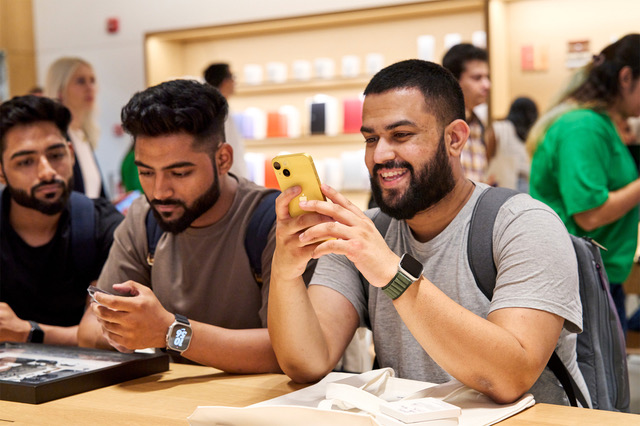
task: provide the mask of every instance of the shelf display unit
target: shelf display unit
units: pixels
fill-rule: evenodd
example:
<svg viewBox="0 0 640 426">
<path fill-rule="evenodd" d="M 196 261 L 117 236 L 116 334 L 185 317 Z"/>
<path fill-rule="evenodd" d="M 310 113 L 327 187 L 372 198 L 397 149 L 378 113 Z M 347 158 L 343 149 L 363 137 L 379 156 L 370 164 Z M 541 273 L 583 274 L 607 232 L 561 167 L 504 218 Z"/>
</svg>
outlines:
<svg viewBox="0 0 640 426">
<path fill-rule="evenodd" d="M 363 138 L 360 134 L 310 135 L 309 98 L 321 94 L 337 99 L 337 129 L 343 129 L 342 101 L 346 99 L 357 99 L 362 93 L 371 76 L 371 70 L 367 71 L 367 57 L 373 54 L 383 59 L 383 66 L 402 60 L 418 57 L 418 36 L 433 35 L 434 42 L 431 60 L 439 63 L 445 51 L 445 38 L 452 32 L 458 33 L 461 40 L 471 40 L 473 32 L 485 30 L 484 0 L 449 0 L 445 1 L 428 1 L 385 7 L 201 28 L 146 34 L 145 48 L 147 84 L 153 85 L 172 78 L 188 76 L 200 78 L 205 68 L 212 62 L 229 62 L 237 83 L 236 94 L 229 100 L 232 113 L 237 113 L 253 107 L 258 108 L 266 113 L 276 111 L 283 106 L 293 106 L 300 114 L 300 137 L 293 139 L 281 138 L 245 139 L 246 152 L 262 154 L 267 158 L 282 151 L 310 153 L 315 159 L 338 158 L 345 152 L 358 151 L 364 148 Z M 266 68 L 271 61 L 286 64 L 287 74 L 281 83 L 268 82 Z M 319 78 L 313 71 L 314 60 L 324 58 L 334 63 L 335 71 L 331 78 Z M 292 70 L 294 61 L 309 61 L 313 72 L 308 80 L 296 80 Z M 250 84 L 244 73 L 246 65 L 260 66 L 263 71 L 262 84 Z M 346 55 L 358 58 L 359 71 L 343 78 L 342 61 Z M 362 190 L 354 201 L 361 207 L 365 206 L 369 196 L 368 190 Z"/>
</svg>

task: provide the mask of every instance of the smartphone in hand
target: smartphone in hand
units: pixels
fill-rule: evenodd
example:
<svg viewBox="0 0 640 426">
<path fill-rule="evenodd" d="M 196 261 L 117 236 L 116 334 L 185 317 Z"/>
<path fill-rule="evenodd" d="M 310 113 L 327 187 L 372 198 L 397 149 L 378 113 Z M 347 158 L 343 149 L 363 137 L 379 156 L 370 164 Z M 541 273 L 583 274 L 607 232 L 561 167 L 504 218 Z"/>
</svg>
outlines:
<svg viewBox="0 0 640 426">
<path fill-rule="evenodd" d="M 311 156 L 305 153 L 292 154 L 276 156 L 272 161 L 272 166 L 275 172 L 276 178 L 282 191 L 294 186 L 301 186 L 302 192 L 292 200 L 289 205 L 289 212 L 292 217 L 296 217 L 306 212 L 299 207 L 299 200 L 316 200 L 327 201 L 320 187 L 320 181 Z"/>
<path fill-rule="evenodd" d="M 92 285 L 90 285 L 87 289 L 87 291 L 94 302 L 99 304 L 101 303 L 97 301 L 95 297 L 95 293 L 100 293 L 124 297 L 132 297 L 132 295 L 128 293 L 117 293 L 104 290 Z"/>
</svg>

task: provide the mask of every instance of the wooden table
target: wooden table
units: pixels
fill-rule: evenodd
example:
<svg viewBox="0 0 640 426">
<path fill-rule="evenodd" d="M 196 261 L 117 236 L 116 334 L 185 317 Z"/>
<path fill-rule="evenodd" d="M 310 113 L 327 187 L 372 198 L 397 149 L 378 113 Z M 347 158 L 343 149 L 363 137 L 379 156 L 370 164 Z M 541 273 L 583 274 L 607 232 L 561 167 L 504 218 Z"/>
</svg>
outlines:
<svg viewBox="0 0 640 426">
<path fill-rule="evenodd" d="M 0 401 L 0 425 L 181 425 L 188 425 L 187 417 L 200 405 L 219 405 L 241 407 L 279 396 L 306 387 L 291 382 L 287 376 L 272 374 L 239 376 L 226 374 L 207 367 L 172 364 L 170 371 L 37 405 Z M 538 404 L 499 424 L 508 426 L 557 425 L 609 425 L 622 426 L 627 425 L 640 426 L 640 415 L 635 415 L 542 404 Z"/>
</svg>

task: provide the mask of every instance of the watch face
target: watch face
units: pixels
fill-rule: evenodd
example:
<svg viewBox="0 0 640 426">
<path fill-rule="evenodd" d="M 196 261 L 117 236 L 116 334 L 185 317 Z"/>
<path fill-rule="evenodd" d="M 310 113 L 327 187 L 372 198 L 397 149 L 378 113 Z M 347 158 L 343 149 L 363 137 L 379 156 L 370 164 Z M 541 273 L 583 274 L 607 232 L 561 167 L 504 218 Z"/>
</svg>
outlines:
<svg viewBox="0 0 640 426">
<path fill-rule="evenodd" d="M 189 326 L 181 324 L 175 324 L 172 329 L 170 337 L 168 340 L 168 346 L 172 349 L 182 352 L 188 348 L 192 334 L 192 330 Z"/>
<path fill-rule="evenodd" d="M 417 280 L 423 272 L 423 267 L 422 263 L 417 260 L 409 254 L 405 253 L 402 258 L 400 263 L 400 267 L 405 271 L 410 274 L 413 278 Z"/>
</svg>

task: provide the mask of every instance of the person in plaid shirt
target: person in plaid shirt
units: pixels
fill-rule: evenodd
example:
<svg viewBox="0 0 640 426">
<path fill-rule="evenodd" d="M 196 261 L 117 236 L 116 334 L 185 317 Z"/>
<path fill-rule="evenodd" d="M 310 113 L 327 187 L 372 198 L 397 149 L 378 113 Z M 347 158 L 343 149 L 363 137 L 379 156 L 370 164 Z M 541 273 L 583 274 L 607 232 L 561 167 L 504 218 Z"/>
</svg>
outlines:
<svg viewBox="0 0 640 426">
<path fill-rule="evenodd" d="M 467 178 L 477 182 L 487 182 L 488 159 L 492 150 L 485 142 L 484 131 L 484 126 L 473 110 L 477 106 L 486 102 L 490 87 L 488 56 L 485 50 L 470 44 L 463 43 L 453 46 L 445 55 L 443 59 L 443 66 L 451 72 L 458 81 L 462 89 L 465 103 L 466 120 L 470 129 L 470 135 L 460 157 L 461 164 Z"/>
</svg>

